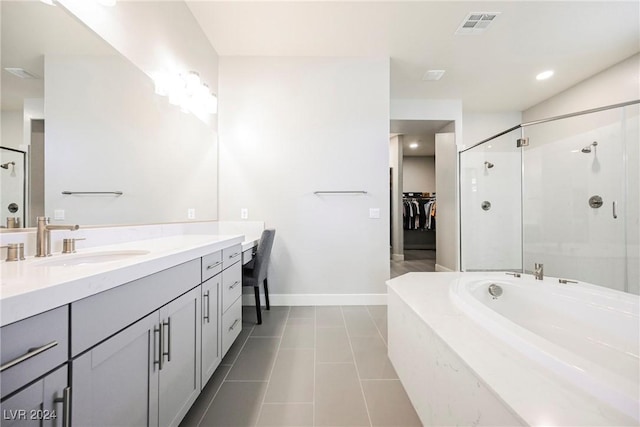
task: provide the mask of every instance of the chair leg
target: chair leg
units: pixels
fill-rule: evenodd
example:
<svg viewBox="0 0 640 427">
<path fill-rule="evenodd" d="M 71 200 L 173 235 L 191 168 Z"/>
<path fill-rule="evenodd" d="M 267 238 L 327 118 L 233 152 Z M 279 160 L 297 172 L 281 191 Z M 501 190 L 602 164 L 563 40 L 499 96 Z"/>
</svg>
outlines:
<svg viewBox="0 0 640 427">
<path fill-rule="evenodd" d="M 255 299 L 257 318 L 257 324 L 262 324 L 261 307 L 260 303 L 259 288 L 258 286 L 254 286 Z"/>
<path fill-rule="evenodd" d="M 266 302 L 266 309 L 269 310 L 270 310 L 270 305 L 269 300 L 268 289 L 267 278 L 265 278 L 263 283 L 264 289 L 265 298 Z"/>
</svg>

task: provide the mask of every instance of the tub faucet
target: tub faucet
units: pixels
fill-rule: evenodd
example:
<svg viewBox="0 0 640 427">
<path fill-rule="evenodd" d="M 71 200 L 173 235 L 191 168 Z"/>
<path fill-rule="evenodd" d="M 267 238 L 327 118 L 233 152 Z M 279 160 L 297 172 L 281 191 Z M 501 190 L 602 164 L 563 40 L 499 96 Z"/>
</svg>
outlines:
<svg viewBox="0 0 640 427">
<path fill-rule="evenodd" d="M 543 280 L 544 278 L 544 273 L 543 264 L 541 263 L 535 263 L 534 266 L 534 276 L 535 280 Z"/>
<path fill-rule="evenodd" d="M 46 257 L 51 255 L 51 244 L 50 231 L 53 230 L 72 230 L 71 231 L 79 229 L 79 225 L 53 225 L 49 224 L 50 218 L 48 217 L 37 217 L 37 232 L 36 236 L 37 240 L 36 245 L 36 257 Z"/>
</svg>

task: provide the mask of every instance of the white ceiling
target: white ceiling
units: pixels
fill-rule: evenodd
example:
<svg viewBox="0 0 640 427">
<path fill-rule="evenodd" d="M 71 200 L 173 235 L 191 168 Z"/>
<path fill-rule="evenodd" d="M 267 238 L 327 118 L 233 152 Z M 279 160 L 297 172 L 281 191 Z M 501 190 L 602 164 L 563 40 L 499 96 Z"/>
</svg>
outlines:
<svg viewBox="0 0 640 427">
<path fill-rule="evenodd" d="M 429 120 L 390 120 L 390 131 L 392 135 L 403 135 L 403 156 L 407 157 L 420 156 L 435 156 L 435 134 L 440 131 L 446 126 L 453 122 L 449 121 Z M 413 143 L 418 143 L 418 148 L 412 148 L 409 146 Z"/>
<path fill-rule="evenodd" d="M 391 98 L 462 99 L 465 110 L 478 112 L 521 111 L 640 51 L 640 4 L 639 0 L 621 1 L 407 1 L 214 1 L 185 0 L 218 54 L 225 56 L 389 56 L 391 60 Z M 483 35 L 453 35 L 469 12 L 502 12 Z M 427 69 L 446 69 L 446 75 L 438 82 L 421 81 Z M 554 69 L 556 73 L 552 79 L 542 82 L 535 81 L 535 75 L 546 69 Z"/>
</svg>

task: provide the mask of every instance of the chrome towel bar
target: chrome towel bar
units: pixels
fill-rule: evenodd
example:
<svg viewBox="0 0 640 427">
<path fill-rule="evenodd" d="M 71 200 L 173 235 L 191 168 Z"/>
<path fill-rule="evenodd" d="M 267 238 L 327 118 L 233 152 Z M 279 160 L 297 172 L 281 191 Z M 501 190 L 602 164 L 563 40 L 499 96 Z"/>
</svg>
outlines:
<svg viewBox="0 0 640 427">
<path fill-rule="evenodd" d="M 336 191 L 314 191 L 314 194 L 367 194 L 367 191 L 362 190 L 342 191 L 338 190 Z"/>
<path fill-rule="evenodd" d="M 123 191 L 100 191 L 96 192 L 86 191 L 62 191 L 63 196 L 64 195 L 77 195 L 82 194 L 82 195 L 86 194 L 101 195 L 116 195 L 118 196 L 123 195 Z"/>
</svg>

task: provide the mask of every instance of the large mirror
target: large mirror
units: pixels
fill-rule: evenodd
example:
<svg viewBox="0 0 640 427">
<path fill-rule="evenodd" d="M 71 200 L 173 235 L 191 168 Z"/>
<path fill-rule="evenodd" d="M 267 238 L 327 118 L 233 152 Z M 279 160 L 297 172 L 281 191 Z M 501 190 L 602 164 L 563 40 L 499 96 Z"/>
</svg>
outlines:
<svg viewBox="0 0 640 427">
<path fill-rule="evenodd" d="M 0 197 L 1 227 L 19 222 L 21 226 L 33 226 L 36 215 L 50 216 L 53 223 L 77 223 L 83 225 L 154 223 L 217 219 L 217 136 L 212 128 L 193 115 L 169 104 L 166 98 L 155 94 L 153 81 L 62 7 L 35 1 L 1 1 L 0 5 L 2 32 L 1 117 L 2 135 L 0 155 L 0 176 L 2 192 Z"/>
</svg>

